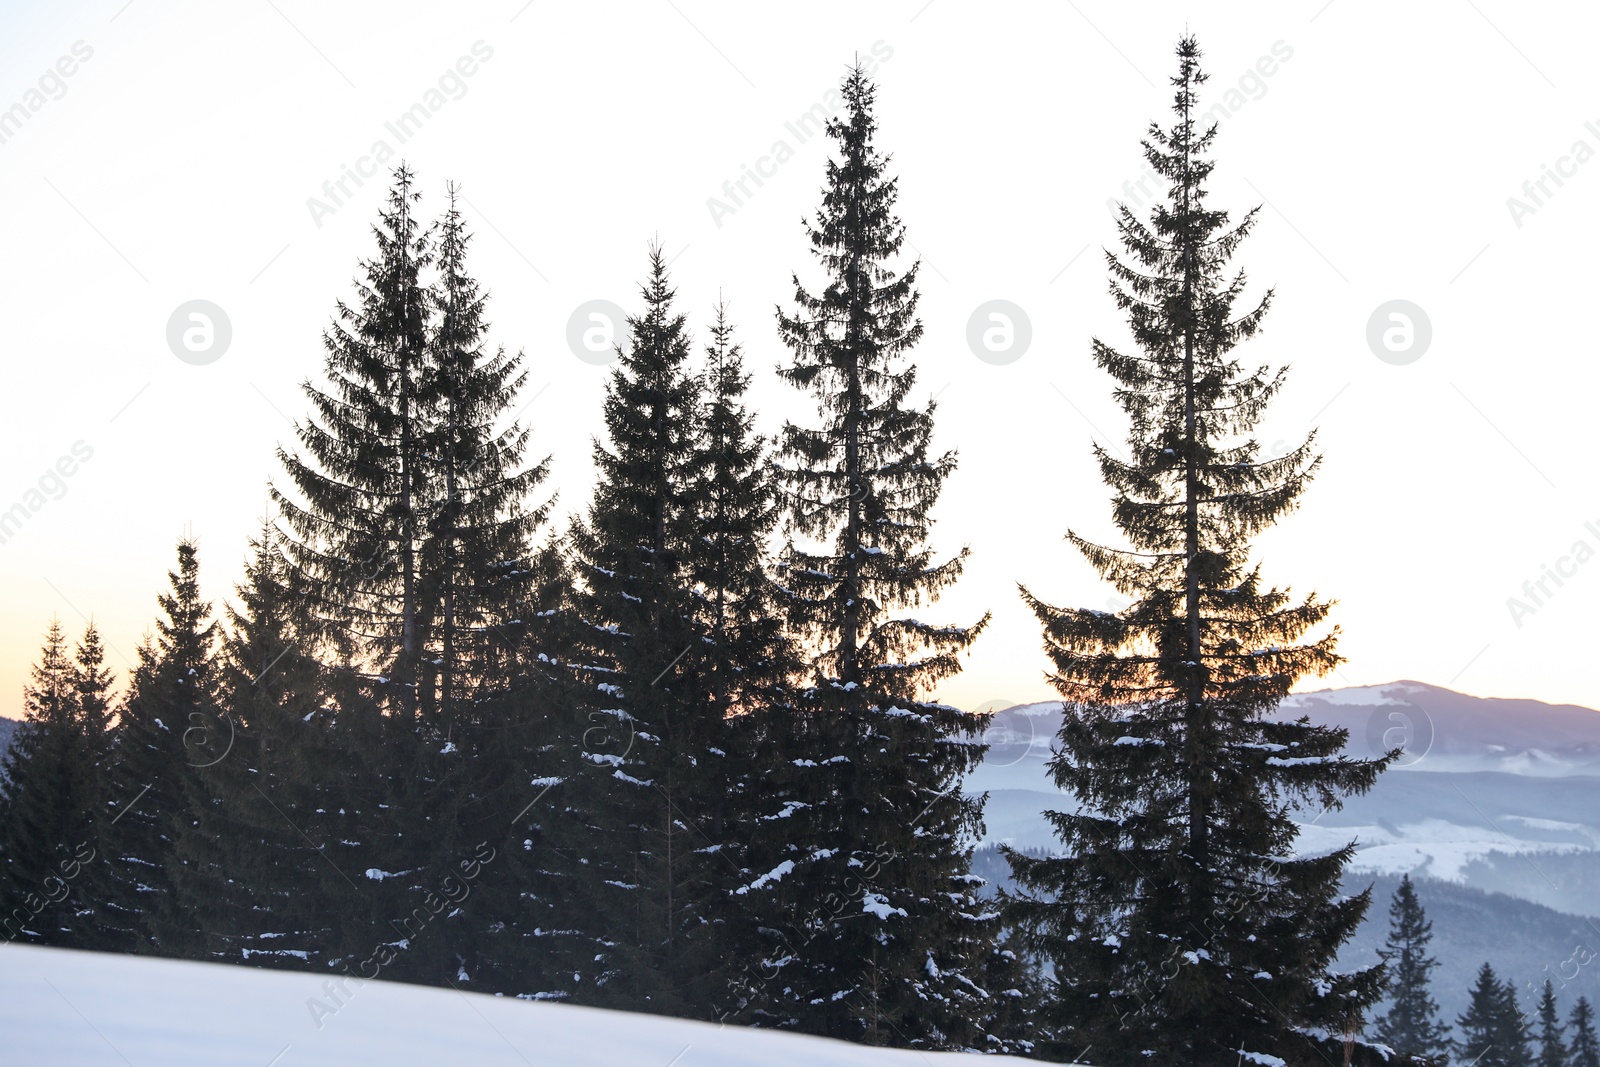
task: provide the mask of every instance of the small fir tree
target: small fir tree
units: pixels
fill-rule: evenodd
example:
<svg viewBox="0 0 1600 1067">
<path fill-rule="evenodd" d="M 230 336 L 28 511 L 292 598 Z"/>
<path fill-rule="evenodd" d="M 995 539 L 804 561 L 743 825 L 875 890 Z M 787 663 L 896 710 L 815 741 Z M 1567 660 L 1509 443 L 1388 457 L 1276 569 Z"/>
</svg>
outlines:
<svg viewBox="0 0 1600 1067">
<path fill-rule="evenodd" d="M 1571 1034 L 1569 1053 L 1570 1067 L 1600 1067 L 1600 1040 L 1597 1036 L 1592 1006 L 1586 997 L 1580 997 L 1576 1003 L 1567 1024 Z"/>
<path fill-rule="evenodd" d="M 1544 984 L 1537 1010 L 1539 1022 L 1539 1051 L 1535 1067 L 1568 1067 L 1568 1052 L 1560 1019 L 1553 983 L 1547 979 Z"/>
<path fill-rule="evenodd" d="M 1438 1021 L 1438 1008 L 1429 990 L 1429 974 L 1439 964 L 1426 951 L 1432 937 L 1431 928 L 1409 875 L 1404 875 L 1390 907 L 1391 927 L 1385 949 L 1379 952 L 1389 972 L 1388 995 L 1391 1002 L 1388 1011 L 1376 1020 L 1376 1037 L 1399 1055 L 1421 1063 L 1432 1063 L 1442 1056 L 1448 1044 L 1445 1027 Z"/>
<path fill-rule="evenodd" d="M 83 886 L 74 884 L 87 857 L 92 859 L 95 849 L 93 796 L 97 793 L 96 743 L 84 731 L 77 686 L 78 676 L 60 622 L 52 620 L 24 693 L 24 719 L 5 754 L 0 789 L 0 939 L 72 947 L 92 947 L 92 937 L 81 920 Z"/>
</svg>

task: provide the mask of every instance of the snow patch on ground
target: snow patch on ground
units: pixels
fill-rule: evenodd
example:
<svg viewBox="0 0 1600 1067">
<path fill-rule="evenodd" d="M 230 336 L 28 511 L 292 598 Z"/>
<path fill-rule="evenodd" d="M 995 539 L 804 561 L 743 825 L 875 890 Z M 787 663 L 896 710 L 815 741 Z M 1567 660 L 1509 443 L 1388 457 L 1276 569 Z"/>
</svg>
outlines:
<svg viewBox="0 0 1600 1067">
<path fill-rule="evenodd" d="M 583 1067 L 934 1067 L 1022 1065 L 1033 1062 L 1016 1058 L 880 1049 L 806 1036 L 378 981 L 336 984 L 321 974 L 304 974 L 6 944 L 0 946 L 0 1059 L 7 1063 L 89 1067 L 159 1064 L 163 1067 L 337 1067 L 354 1063 L 402 1067 L 467 1064 L 477 1067 L 525 1067 L 530 1063 Z M 308 1005 L 323 1004 L 316 1016 Z"/>
</svg>

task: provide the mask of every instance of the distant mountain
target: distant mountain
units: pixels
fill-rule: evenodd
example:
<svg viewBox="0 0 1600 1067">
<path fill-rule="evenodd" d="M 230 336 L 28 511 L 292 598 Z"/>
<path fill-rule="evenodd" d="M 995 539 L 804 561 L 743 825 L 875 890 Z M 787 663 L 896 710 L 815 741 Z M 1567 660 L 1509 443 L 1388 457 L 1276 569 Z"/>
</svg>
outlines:
<svg viewBox="0 0 1600 1067">
<path fill-rule="evenodd" d="M 1303 812 L 1300 845 L 1308 853 L 1327 851 L 1354 839 L 1359 847 L 1352 872 L 1434 877 L 1577 913 L 1600 915 L 1600 895 L 1592 891 L 1600 871 L 1600 712 L 1577 706 L 1474 697 L 1413 681 L 1292 695 L 1276 714 L 1348 728 L 1350 753 L 1363 757 L 1401 746 L 1404 754 L 1368 795 L 1350 798 L 1339 810 Z M 1057 843 L 1041 811 L 1072 809 L 1072 800 L 1055 789 L 1046 767 L 1061 720 L 1061 704 L 1047 701 L 998 711 L 984 738 L 992 747 L 968 780 L 969 789 L 989 792 L 985 840 L 1053 850 Z"/>
<path fill-rule="evenodd" d="M 1580 775 L 1600 776 L 1600 712 L 1573 705 L 1552 705 L 1525 699 L 1478 698 L 1413 681 L 1402 681 L 1380 686 L 1326 690 L 1290 696 L 1279 712 L 1284 718 L 1304 714 L 1317 722 L 1346 727 L 1351 733 L 1351 751 L 1370 756 L 1400 745 L 1407 750 L 1400 762 L 1407 770 L 1460 772 L 1479 771 L 1541 777 Z"/>
</svg>

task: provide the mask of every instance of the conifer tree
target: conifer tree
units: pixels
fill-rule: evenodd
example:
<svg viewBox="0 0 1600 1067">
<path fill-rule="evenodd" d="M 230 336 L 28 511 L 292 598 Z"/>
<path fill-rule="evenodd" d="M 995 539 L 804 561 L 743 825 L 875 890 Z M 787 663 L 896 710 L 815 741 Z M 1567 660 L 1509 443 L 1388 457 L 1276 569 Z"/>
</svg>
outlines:
<svg viewBox="0 0 1600 1067">
<path fill-rule="evenodd" d="M 1564 1038 L 1552 981 L 1546 979 L 1538 1006 L 1539 1030 L 1539 1053 L 1536 1062 L 1537 1067 L 1568 1067 L 1568 1051 Z"/>
<path fill-rule="evenodd" d="M 93 742 L 83 731 L 77 695 L 77 676 L 61 624 L 53 619 L 24 693 L 24 718 L 4 758 L 4 777 L 0 781 L 0 939 L 83 948 L 90 943 L 77 914 L 81 909 L 82 888 L 73 884 L 86 855 L 93 856 L 93 797 L 96 785 Z"/>
<path fill-rule="evenodd" d="M 706 749 L 720 733 L 720 709 L 702 699 L 704 670 L 688 546 L 699 534 L 689 496 L 698 428 L 699 384 L 689 367 L 689 342 L 660 247 L 652 245 L 642 313 L 629 319 L 630 341 L 608 383 L 604 407 L 607 438 L 593 447 L 599 477 L 587 518 L 571 535 L 580 581 L 579 612 L 587 623 L 586 662 L 594 696 L 588 708 L 626 720 L 634 742 L 626 756 L 604 755 L 613 764 L 609 778 L 584 777 L 597 821 L 591 863 L 596 884 L 595 913 L 614 943 L 595 1003 L 682 1014 L 691 1010 L 671 977 L 682 974 L 684 924 L 695 920 L 679 890 L 715 858 L 696 837 L 703 815 Z"/>
<path fill-rule="evenodd" d="M 105 646 L 98 629 L 91 618 L 75 650 L 73 679 L 79 735 L 85 747 L 82 764 L 89 778 L 79 784 L 80 800 L 94 827 L 98 828 L 107 816 L 108 797 L 105 783 L 114 761 L 115 711 L 113 696 L 114 672 L 105 663 Z M 79 947 L 96 947 L 97 903 L 86 891 L 95 881 L 86 875 L 73 893 L 72 911 L 76 936 L 72 942 Z M 99 845 L 98 834 L 81 849 L 80 861 L 85 865 L 95 862 Z"/>
<path fill-rule="evenodd" d="M 530 431 L 506 412 L 524 381 L 523 357 L 487 347 L 486 297 L 467 267 L 470 234 L 456 206 L 455 188 L 440 226 L 422 227 L 411 173 L 402 165 L 374 230 L 378 251 L 364 265 L 356 302 L 339 305 L 337 320 L 325 335 L 327 386 L 305 385 L 314 417 L 297 427 L 300 452 L 279 451 L 289 484 L 274 494 L 284 522 L 285 583 L 307 607 L 295 643 L 327 663 L 319 743 L 343 754 L 324 768 L 315 786 L 325 800 L 305 815 L 333 912 L 340 916 L 326 948 L 329 963 L 344 969 L 380 957 L 389 977 L 443 983 L 487 968 L 516 992 L 523 976 L 547 973 L 505 948 L 527 931 L 526 915 L 489 921 L 480 908 L 442 907 L 438 888 L 463 863 L 492 849 L 480 832 L 506 836 L 530 779 L 544 777 L 560 746 L 551 731 L 573 725 L 552 678 L 564 670 L 552 640 L 564 571 L 552 548 L 531 545 L 550 507 L 525 499 L 546 479 L 549 463 L 523 464 Z M 520 821 L 531 847 L 536 834 L 529 814 Z"/>
<path fill-rule="evenodd" d="M 1529 1067 L 1531 1060 L 1526 1049 L 1527 1027 L 1517 1007 L 1514 988 L 1508 983 L 1501 983 L 1490 964 L 1482 964 L 1470 996 L 1467 1010 L 1456 1019 L 1460 1034 L 1455 1043 L 1457 1057 L 1463 1061 L 1483 1067 Z"/>
<path fill-rule="evenodd" d="M 1431 928 L 1408 874 L 1404 875 L 1390 907 L 1391 927 L 1385 948 L 1380 954 L 1389 971 L 1388 995 L 1391 999 L 1390 1009 L 1376 1020 L 1376 1037 L 1399 1055 L 1423 1063 L 1433 1062 L 1442 1055 L 1447 1045 L 1445 1027 L 1438 1021 L 1436 1004 L 1429 991 L 1429 974 L 1439 964 L 1426 951 L 1432 937 Z"/>
<path fill-rule="evenodd" d="M 1600 1067 L 1600 1037 L 1597 1037 L 1592 1006 L 1586 997 L 1580 997 L 1576 1003 L 1567 1024 L 1571 1033 L 1569 1055 L 1570 1067 Z"/>
<path fill-rule="evenodd" d="M 191 823 L 192 779 L 199 765 L 217 757 L 229 744 L 225 718 L 218 709 L 214 652 L 217 624 L 200 590 L 198 545 L 187 536 L 177 543 L 177 569 L 168 573 L 170 591 L 157 597 L 161 612 L 154 637 L 148 635 L 138 651 L 139 661 L 119 713 L 113 761 L 108 777 L 111 794 L 99 832 L 100 856 L 90 869 L 98 905 L 96 939 L 98 948 L 176 956 L 195 952 L 197 930 L 186 914 L 187 901 L 174 895 L 175 840 L 181 826 Z"/>
<path fill-rule="evenodd" d="M 691 460 L 689 498 L 695 525 L 687 547 L 687 572 L 694 589 L 693 618 L 701 639 L 698 673 L 709 711 L 695 759 L 703 798 L 692 842 L 708 862 L 696 866 L 678 893 L 687 919 L 682 925 L 689 947 L 683 959 L 693 1010 L 722 1018 L 748 1004 L 748 967 L 760 954 L 759 915 L 736 890 L 770 866 L 774 826 L 764 822 L 768 773 L 785 756 L 771 748 L 775 722 L 793 715 L 793 681 L 801 671 L 771 574 L 768 545 L 781 513 L 765 442 L 755 431 L 755 417 L 744 399 L 750 380 L 725 304 L 718 304 L 706 347 L 698 435 Z"/>
<path fill-rule="evenodd" d="M 1126 459 L 1096 447 L 1102 477 L 1114 491 L 1113 516 L 1131 547 L 1101 546 L 1070 532 L 1067 539 L 1133 605 L 1119 612 L 1056 608 L 1022 589 L 1041 622 L 1066 713 L 1051 769 L 1056 785 L 1075 796 L 1079 810 L 1048 814 L 1068 853 L 1057 859 L 1007 855 L 1022 891 L 1010 911 L 1054 965 L 1056 997 L 1051 1009 L 1069 1053 L 1093 1044 L 1102 1063 L 1215 1064 L 1255 1053 L 1299 1065 L 1342 1056 L 1341 1037 L 1382 993 L 1382 967 L 1339 975 L 1330 966 L 1369 906 L 1366 892 L 1342 898 L 1338 882 L 1354 844 L 1318 857 L 1295 857 L 1294 808 L 1336 806 L 1346 794 L 1365 792 L 1391 757 L 1368 761 L 1343 757 L 1344 729 L 1266 719 L 1300 678 L 1322 674 L 1338 663 L 1335 631 L 1302 640 L 1328 616 L 1329 604 L 1268 585 L 1250 560 L 1250 539 L 1292 509 L 1317 463 L 1309 440 L 1281 457 L 1264 459 L 1250 433 L 1281 386 L 1284 372 L 1245 371 L 1231 351 L 1258 331 L 1272 294 L 1239 312 L 1245 281 L 1228 263 L 1255 223 L 1254 210 L 1236 224 L 1206 202 L 1216 128 L 1197 124 L 1200 50 L 1190 37 L 1179 43 L 1173 126 L 1150 128 L 1144 155 L 1169 188 L 1147 225 L 1123 206 L 1117 227 L 1128 258 L 1107 252 L 1113 298 L 1127 317 L 1136 352 L 1129 356 L 1097 340 L 1093 350 L 1131 424 Z"/>
<path fill-rule="evenodd" d="M 395 976 L 436 983 L 454 981 L 487 964 L 467 910 L 440 906 L 440 887 L 462 863 L 495 847 L 483 835 L 503 846 L 510 827 L 498 823 L 486 799 L 521 771 L 507 762 L 506 740 L 531 724 L 512 717 L 505 699 L 518 681 L 544 686 L 545 667 L 520 663 L 530 647 L 548 648 L 551 626 L 543 607 L 560 575 L 545 550 L 536 550 L 531 541 L 547 520 L 550 503 L 527 500 L 548 476 L 549 459 L 524 466 L 531 430 L 506 414 L 526 379 L 522 354 L 487 348 L 486 296 L 468 269 L 469 232 L 456 205 L 457 189 L 450 185 L 448 206 L 439 226 L 429 295 L 428 350 L 420 382 L 417 438 L 421 442 L 422 538 L 418 548 L 419 701 L 417 727 L 385 747 L 401 758 L 390 775 L 388 855 L 374 862 L 383 871 L 409 873 L 384 880 L 374 900 L 390 898 L 373 917 L 401 930 L 406 947 Z M 406 729 L 402 722 L 385 720 L 387 732 Z"/>
<path fill-rule="evenodd" d="M 171 870 L 175 890 L 198 933 L 190 948 L 192 956 L 213 961 L 302 967 L 322 960 L 338 895 L 326 886 L 326 871 L 305 834 L 324 841 L 338 818 L 329 813 L 325 783 L 333 776 L 335 758 L 326 737 L 322 668 L 296 638 L 299 607 L 288 585 L 290 574 L 271 524 L 264 522 L 236 591 L 238 602 L 225 607 L 228 626 L 218 657 L 219 738 L 188 780 L 190 818 L 178 827 Z"/>
<path fill-rule="evenodd" d="M 91 619 L 74 652 L 73 686 L 75 691 L 76 711 L 80 732 L 90 747 L 90 765 L 96 773 L 103 773 L 109 765 L 114 714 L 112 693 L 114 674 L 105 664 L 105 646 L 97 628 Z"/>
<path fill-rule="evenodd" d="M 1515 986 L 1511 979 L 1506 979 L 1501 986 L 1498 1011 L 1499 1048 L 1506 1050 L 1507 1063 L 1513 1067 L 1532 1067 L 1535 1059 L 1529 1047 L 1533 1035 L 1528 1015 L 1522 1011 L 1518 1002 Z"/>
<path fill-rule="evenodd" d="M 429 347 L 427 328 L 430 303 L 421 275 L 433 256 L 432 230 L 418 223 L 413 175 L 402 163 L 373 233 L 378 245 L 375 257 L 364 262 L 354 305 L 338 302 L 336 320 L 324 334 L 326 387 L 303 383 L 315 415 L 295 427 L 303 452 L 277 451 L 295 495 L 274 486 L 272 496 L 289 529 L 284 548 L 338 666 L 345 670 L 345 688 L 370 691 L 379 703 L 411 719 L 417 708 L 417 673 L 425 638 L 420 622 L 419 555 L 426 519 L 424 504 L 428 492 L 423 390 Z"/>
<path fill-rule="evenodd" d="M 768 570 L 768 543 L 780 517 L 780 507 L 767 458 L 767 442 L 755 433 L 755 416 L 743 399 L 751 381 L 724 304 L 718 304 L 705 353 L 706 363 L 700 412 L 700 431 L 691 460 L 689 496 L 695 525 L 689 543 L 688 572 L 696 590 L 697 618 L 710 640 L 703 657 L 706 682 L 720 719 L 745 713 L 767 715 L 786 698 L 786 685 L 797 668 L 795 653 L 788 645 L 774 585 Z"/>
<path fill-rule="evenodd" d="M 940 563 L 929 548 L 930 514 L 956 455 L 932 452 L 933 408 L 909 405 L 917 371 L 908 358 L 920 338 L 916 262 L 902 272 L 895 263 L 906 237 L 894 210 L 898 186 L 875 142 L 874 87 L 859 65 L 843 79 L 844 112 L 825 127 L 838 152 L 828 163 L 822 205 L 806 235 L 826 279 L 816 294 L 794 279 L 795 310 L 778 313 L 779 334 L 794 356 L 779 374 L 817 399 L 818 426 L 785 425 L 777 456 L 793 535 L 779 568 L 796 641 L 813 666 L 803 700 L 773 742 L 785 763 L 770 785 L 768 823 L 783 850 L 742 889 L 768 910 L 766 968 L 774 973 L 749 1013 L 757 1021 L 868 1042 L 954 1048 L 978 1043 L 970 1023 L 989 994 L 975 983 L 995 934 L 994 917 L 979 903 L 967 865 L 981 822 L 981 802 L 961 792 L 961 778 L 983 755 L 970 736 L 983 722 L 929 698 L 934 685 L 960 670 L 959 659 L 989 619 L 965 627 L 931 624 L 900 612 L 930 603 L 961 574 L 967 549 Z"/>
<path fill-rule="evenodd" d="M 442 711 L 441 732 L 447 733 L 462 711 L 485 694 L 503 690 L 521 636 L 530 626 L 515 610 L 526 604 L 536 571 L 531 562 L 533 535 L 548 521 L 549 503 L 527 508 L 527 497 L 549 477 L 549 458 L 523 468 L 530 430 L 519 423 L 496 426 L 526 379 L 522 355 L 485 349 L 487 296 L 467 270 L 466 256 L 471 237 L 456 205 L 457 188 L 449 186 L 449 205 L 439 228 L 436 281 L 428 289 L 434 313 L 429 360 L 420 386 L 427 417 L 422 438 L 433 495 L 427 502 L 428 521 L 420 553 L 420 613 L 433 637 L 426 650 L 427 683 L 421 688 L 424 705 Z"/>
</svg>

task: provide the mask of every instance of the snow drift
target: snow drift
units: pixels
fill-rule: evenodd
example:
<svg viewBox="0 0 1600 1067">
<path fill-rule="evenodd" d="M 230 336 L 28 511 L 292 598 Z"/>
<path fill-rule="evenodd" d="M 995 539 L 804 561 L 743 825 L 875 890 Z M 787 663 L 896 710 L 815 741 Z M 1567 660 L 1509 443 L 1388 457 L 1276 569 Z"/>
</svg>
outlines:
<svg viewBox="0 0 1600 1067">
<path fill-rule="evenodd" d="M 789 1067 L 940 1067 L 981 1061 L 959 1054 L 878 1049 L 801 1035 L 491 996 L 378 981 L 340 985 L 320 975 L 2 944 L 0 953 L 0 1065 L 216 1067 L 331 1067 L 356 1063 L 403 1067 L 470 1064 L 474 1067 Z M 1022 1064 L 1028 1060 L 985 1056 L 982 1064 Z"/>
</svg>

